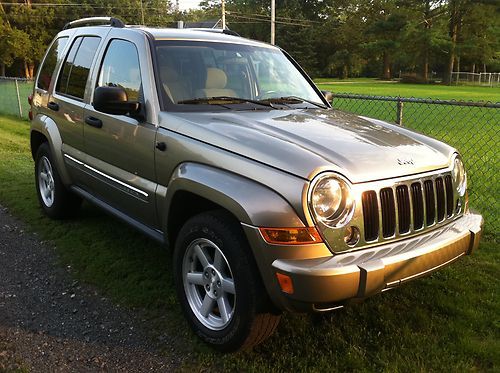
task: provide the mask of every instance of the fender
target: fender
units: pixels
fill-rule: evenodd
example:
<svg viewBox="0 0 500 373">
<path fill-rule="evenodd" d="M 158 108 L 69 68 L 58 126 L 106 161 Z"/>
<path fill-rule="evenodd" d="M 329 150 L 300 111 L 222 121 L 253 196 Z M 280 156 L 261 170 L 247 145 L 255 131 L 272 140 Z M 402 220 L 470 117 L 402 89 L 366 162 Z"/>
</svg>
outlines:
<svg viewBox="0 0 500 373">
<path fill-rule="evenodd" d="M 164 223 L 165 233 L 168 225 L 168 217 L 173 198 L 178 191 L 187 191 L 207 199 L 221 206 L 229 211 L 242 223 L 262 227 L 305 227 L 303 223 L 294 210 L 282 196 L 265 186 L 242 176 L 213 167 L 197 163 L 186 162 L 180 165 L 173 171 L 166 193 L 164 209 L 165 214 Z"/>
<path fill-rule="evenodd" d="M 37 115 L 31 122 L 31 131 L 36 131 L 42 133 L 48 140 L 49 144 L 55 163 L 63 184 L 67 185 L 71 185 L 71 179 L 67 171 L 64 161 L 61 149 L 62 149 L 62 139 L 56 124 L 51 118 L 45 115 Z"/>
</svg>

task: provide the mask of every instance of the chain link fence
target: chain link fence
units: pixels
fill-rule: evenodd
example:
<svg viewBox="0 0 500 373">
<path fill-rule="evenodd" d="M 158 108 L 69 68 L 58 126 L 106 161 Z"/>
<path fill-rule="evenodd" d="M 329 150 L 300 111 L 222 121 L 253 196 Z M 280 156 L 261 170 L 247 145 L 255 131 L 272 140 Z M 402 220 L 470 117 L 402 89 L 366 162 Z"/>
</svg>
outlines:
<svg viewBox="0 0 500 373">
<path fill-rule="evenodd" d="M 468 171 L 470 202 L 471 206 L 482 212 L 486 222 L 486 231 L 497 239 L 500 226 L 499 212 L 500 208 L 500 163 L 499 159 L 500 143 L 500 103 L 482 102 L 466 102 L 411 98 L 372 96 L 335 93 L 333 100 L 333 107 L 342 110 L 398 124 L 446 142 L 459 150 L 463 156 Z M 33 81 L 19 78 L 0 78 L 0 113 L 18 116 L 27 119 L 29 106 L 27 99 L 33 88 Z"/>
<path fill-rule="evenodd" d="M 500 103 L 484 102 L 468 102 L 396 97 L 369 96 L 350 94 L 336 94 L 333 99 L 333 107 L 342 110 L 398 124 L 445 142 L 459 150 L 463 157 L 468 173 L 468 179 L 470 202 L 471 207 L 478 210 L 483 214 L 486 224 L 485 229 L 488 235 L 492 235 L 497 242 L 500 225 L 499 213 L 500 209 L 500 163 L 499 159 L 500 143 Z"/>
<path fill-rule="evenodd" d="M 28 96 L 32 93 L 33 87 L 33 81 L 21 78 L 16 78 L 0 77 L 0 113 L 17 116 L 27 120 L 29 111 Z"/>
</svg>

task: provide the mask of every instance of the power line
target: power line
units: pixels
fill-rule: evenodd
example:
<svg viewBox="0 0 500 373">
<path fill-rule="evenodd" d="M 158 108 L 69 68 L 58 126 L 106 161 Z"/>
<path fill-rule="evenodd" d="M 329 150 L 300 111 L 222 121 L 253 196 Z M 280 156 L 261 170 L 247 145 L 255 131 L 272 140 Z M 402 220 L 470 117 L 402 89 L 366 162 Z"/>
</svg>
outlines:
<svg viewBox="0 0 500 373">
<path fill-rule="evenodd" d="M 259 21 L 264 23 L 268 23 L 270 21 L 260 18 L 250 17 L 246 16 L 242 16 L 234 14 L 229 14 L 229 16 L 234 17 L 240 19 L 250 20 Z M 276 20 L 275 23 L 280 24 L 296 26 L 305 27 L 311 27 L 313 26 L 309 24 L 305 24 L 298 22 L 296 23 L 281 21 Z"/>
<path fill-rule="evenodd" d="M 245 13 L 237 11 L 228 11 L 225 13 L 232 14 L 236 14 L 244 16 L 247 16 L 260 17 L 264 19 L 269 20 L 271 19 L 270 15 L 254 13 Z M 296 21 L 304 23 L 309 23 L 324 24 L 322 23 L 324 22 L 305 19 L 292 18 L 290 17 L 276 16 L 276 19 L 278 19 L 290 21 Z"/>
</svg>

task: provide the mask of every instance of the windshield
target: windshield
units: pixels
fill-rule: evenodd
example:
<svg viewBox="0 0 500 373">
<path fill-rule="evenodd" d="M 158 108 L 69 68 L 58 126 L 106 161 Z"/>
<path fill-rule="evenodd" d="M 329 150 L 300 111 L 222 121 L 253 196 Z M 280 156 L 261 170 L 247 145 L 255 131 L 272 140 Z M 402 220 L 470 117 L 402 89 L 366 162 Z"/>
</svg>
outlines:
<svg viewBox="0 0 500 373">
<path fill-rule="evenodd" d="M 168 102 L 177 106 L 198 104 L 207 105 L 252 104 L 254 108 L 277 108 L 276 104 L 305 107 L 324 106 L 322 99 L 302 74 L 278 48 L 225 43 L 176 40 L 160 41 L 156 43 L 156 48 L 161 87 Z"/>
</svg>

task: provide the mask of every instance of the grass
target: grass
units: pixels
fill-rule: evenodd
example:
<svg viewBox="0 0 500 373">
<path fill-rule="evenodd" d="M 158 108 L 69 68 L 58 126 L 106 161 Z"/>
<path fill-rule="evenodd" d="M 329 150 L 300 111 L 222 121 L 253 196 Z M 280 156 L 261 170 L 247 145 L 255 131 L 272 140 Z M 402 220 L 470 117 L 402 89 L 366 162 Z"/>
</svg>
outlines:
<svg viewBox="0 0 500 373">
<path fill-rule="evenodd" d="M 322 90 L 328 90 L 334 93 L 350 93 L 367 95 L 390 96 L 412 97 L 455 100 L 474 101 L 483 101 L 500 102 L 500 87 L 460 86 L 435 85 L 427 84 L 405 84 L 392 82 L 388 82 L 365 78 L 341 80 L 337 80 L 326 78 L 314 79 L 318 86 Z"/>
<path fill-rule="evenodd" d="M 17 97 L 15 82 L 14 80 L 4 80 L 0 79 L 0 113 L 10 115 L 19 116 L 19 104 Z M 19 93 L 19 97 L 21 105 L 23 117 L 26 118 L 28 117 L 29 106 L 27 98 L 33 91 L 33 82 L 18 81 Z"/>
<path fill-rule="evenodd" d="M 173 291 L 169 256 L 166 250 L 125 225 L 85 203 L 78 218 L 68 221 L 53 221 L 43 216 L 37 202 L 33 180 L 33 164 L 29 150 L 29 123 L 10 117 L 0 116 L 0 202 L 23 220 L 44 239 L 50 241 L 56 246 L 62 265 L 71 266 L 75 277 L 97 288 L 102 295 L 109 297 L 118 303 L 135 309 L 158 326 L 151 333 L 155 336 L 164 333 L 175 336 L 180 354 L 191 357 L 183 369 L 200 371 L 214 365 L 226 371 L 342 371 L 346 370 L 393 371 L 494 371 L 500 369 L 500 280 L 500 251 L 497 242 L 483 240 L 478 252 L 426 278 L 372 298 L 365 302 L 328 315 L 285 314 L 276 334 L 254 351 L 224 356 L 213 352 L 203 345 L 192 335 L 183 319 Z"/>
</svg>

